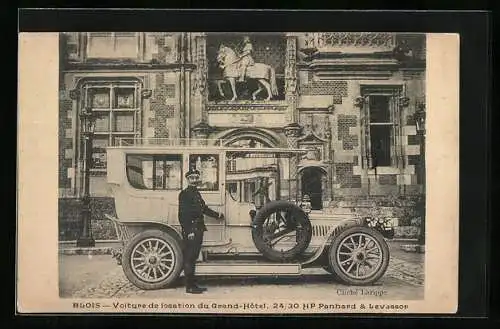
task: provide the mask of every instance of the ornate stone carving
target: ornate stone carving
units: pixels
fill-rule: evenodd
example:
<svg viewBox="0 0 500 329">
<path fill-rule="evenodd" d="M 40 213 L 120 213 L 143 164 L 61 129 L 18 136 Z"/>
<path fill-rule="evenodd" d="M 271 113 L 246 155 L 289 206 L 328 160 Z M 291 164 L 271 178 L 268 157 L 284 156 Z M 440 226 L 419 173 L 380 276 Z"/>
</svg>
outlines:
<svg viewBox="0 0 500 329">
<path fill-rule="evenodd" d="M 297 122 L 292 122 L 284 127 L 284 133 L 286 137 L 287 144 L 289 148 L 297 148 L 297 142 L 299 138 L 302 134 L 302 128 Z M 289 167 L 290 172 L 290 177 L 296 177 L 298 168 L 298 160 L 295 156 L 290 158 Z M 290 182 L 290 191 L 295 191 L 297 188 L 296 181 L 292 179 Z"/>
<path fill-rule="evenodd" d="M 69 91 L 69 95 L 70 99 L 75 100 L 79 97 L 80 93 L 80 90 L 78 89 L 73 89 Z"/>
<path fill-rule="evenodd" d="M 80 61 L 81 45 L 80 33 L 76 32 L 61 32 L 60 36 L 64 45 L 63 55 L 68 61 L 75 62 Z"/>
<path fill-rule="evenodd" d="M 287 36 L 286 53 L 285 78 L 285 98 L 288 104 L 288 112 L 287 119 L 293 123 L 297 121 L 296 115 L 297 99 L 297 69 L 296 65 L 297 51 L 297 37 L 293 36 Z"/>
<path fill-rule="evenodd" d="M 408 107 L 409 105 L 409 98 L 405 96 L 401 96 L 399 99 L 399 105 L 402 107 Z"/>
<path fill-rule="evenodd" d="M 207 77 L 208 69 L 206 57 L 206 40 L 204 36 L 200 36 L 196 38 L 196 52 L 197 70 L 197 74 L 196 87 L 203 96 L 207 89 Z"/>
<path fill-rule="evenodd" d="M 418 132 L 425 135 L 426 112 L 425 110 L 426 106 L 424 97 L 422 97 L 415 102 L 416 111 L 413 115 L 413 119 L 415 120 L 416 127 Z"/>
<path fill-rule="evenodd" d="M 211 126 L 204 122 L 201 122 L 197 124 L 192 128 L 193 135 L 194 133 L 195 138 L 204 139 L 206 139 L 213 129 Z"/>
<path fill-rule="evenodd" d="M 418 97 L 415 101 L 415 106 L 417 110 L 425 111 L 426 105 L 425 100 L 425 96 L 420 96 L 422 97 Z"/>
<path fill-rule="evenodd" d="M 142 89 L 141 92 L 141 97 L 144 99 L 150 98 L 152 95 L 152 90 L 150 89 Z"/>
<path fill-rule="evenodd" d="M 361 108 L 363 107 L 365 100 L 366 99 L 362 96 L 359 96 L 355 98 L 354 103 L 355 106 Z"/>
<path fill-rule="evenodd" d="M 309 132 L 306 136 L 298 139 L 297 144 L 300 149 L 305 149 L 309 151 L 301 157 L 301 160 L 312 161 L 321 161 L 325 160 L 325 148 L 327 145 L 327 140 L 323 139 L 313 132 Z"/>
<path fill-rule="evenodd" d="M 288 105 L 282 104 L 273 104 L 257 103 L 222 103 L 210 104 L 206 107 L 208 111 L 244 111 L 248 112 L 269 111 L 285 111 Z"/>
<path fill-rule="evenodd" d="M 308 145 L 304 147 L 304 148 L 308 150 L 306 154 L 304 154 L 301 158 L 301 160 L 316 161 L 321 161 L 322 159 L 322 154 L 321 150 L 319 146 Z"/>
<path fill-rule="evenodd" d="M 236 81 L 242 82 L 246 82 L 247 91 L 249 91 L 248 84 L 248 79 L 254 79 L 257 83 L 257 90 L 253 91 L 251 95 L 253 100 L 256 100 L 258 95 L 263 91 L 267 91 L 265 100 L 269 101 L 273 97 L 278 95 L 278 88 L 277 86 L 275 68 L 265 63 L 257 62 L 254 59 L 254 47 L 249 36 L 244 36 L 241 49 L 234 49 L 225 44 L 221 43 L 217 52 L 217 62 L 218 66 L 222 71 L 222 79 L 214 81 L 222 98 L 227 98 L 222 87 L 223 82 L 229 82 L 231 89 L 231 101 L 235 101 L 238 97 L 236 86 Z"/>
<path fill-rule="evenodd" d="M 285 89 L 287 94 L 295 94 L 297 86 L 296 68 L 297 46 L 297 41 L 296 37 L 288 37 L 287 40 L 286 58 L 285 79 Z"/>
<path fill-rule="evenodd" d="M 332 134 L 331 131 L 331 124 L 329 116 L 328 115 L 325 121 L 324 133 L 324 137 L 327 139 L 331 139 Z"/>
<path fill-rule="evenodd" d="M 395 45 L 395 33 L 375 32 L 321 32 L 319 33 L 311 33 L 306 34 L 305 44 L 307 48 L 346 47 L 384 48 L 393 49 Z"/>
<path fill-rule="evenodd" d="M 401 62 L 413 59 L 414 55 L 413 51 L 408 44 L 409 43 L 405 40 L 401 40 L 395 47 L 393 50 L 393 54 L 396 59 Z"/>
<path fill-rule="evenodd" d="M 284 133 L 287 138 L 297 138 L 301 135 L 302 131 L 303 128 L 298 124 L 296 123 L 292 123 L 284 127 Z"/>
</svg>

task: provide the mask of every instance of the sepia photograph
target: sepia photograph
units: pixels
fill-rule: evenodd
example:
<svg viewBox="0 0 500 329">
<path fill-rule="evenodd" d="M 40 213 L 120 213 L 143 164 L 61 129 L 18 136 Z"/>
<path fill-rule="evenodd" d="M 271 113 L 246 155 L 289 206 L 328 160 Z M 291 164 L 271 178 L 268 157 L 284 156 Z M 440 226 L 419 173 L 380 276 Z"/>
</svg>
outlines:
<svg viewBox="0 0 500 329">
<path fill-rule="evenodd" d="M 66 303 L 60 308 L 70 312 L 196 312 L 224 313 L 393 312 L 415 311 L 411 303 L 424 303 L 429 296 L 428 262 L 430 221 L 441 221 L 428 215 L 426 140 L 428 92 L 428 34 L 391 32 L 55 32 L 58 73 L 57 211 L 57 248 L 46 248 L 58 259 L 54 267 L 58 302 Z M 458 246 L 443 240 L 449 250 L 458 250 Z M 456 224 L 440 223 L 454 232 Z M 441 294 L 441 298 L 453 300 L 453 295 Z"/>
<path fill-rule="evenodd" d="M 425 244 L 425 34 L 371 33 L 95 33 L 61 33 L 59 131 L 59 173 L 60 297 L 134 296 L 159 297 L 206 292 L 211 296 L 255 294 L 256 290 L 284 296 L 310 294 L 363 298 L 377 297 L 407 299 L 423 299 Z"/>
</svg>

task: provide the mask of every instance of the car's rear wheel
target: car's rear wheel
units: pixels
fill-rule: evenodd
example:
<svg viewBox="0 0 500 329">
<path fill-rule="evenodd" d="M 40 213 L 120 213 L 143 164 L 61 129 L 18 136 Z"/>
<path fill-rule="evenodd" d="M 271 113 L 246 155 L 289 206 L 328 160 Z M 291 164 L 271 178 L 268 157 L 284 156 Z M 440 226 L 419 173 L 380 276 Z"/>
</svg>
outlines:
<svg viewBox="0 0 500 329">
<path fill-rule="evenodd" d="M 134 236 L 127 245 L 124 252 L 122 260 L 122 266 L 125 274 L 129 281 L 139 288 L 145 290 L 152 290 L 166 287 L 173 283 L 179 276 L 182 269 L 183 258 L 182 249 L 179 241 L 169 233 L 158 230 L 148 230 Z"/>
<path fill-rule="evenodd" d="M 280 201 L 272 201 L 264 205 L 256 214 L 253 222 L 252 237 L 256 248 L 268 259 L 274 261 L 292 261 L 305 251 L 309 245 L 312 235 L 312 228 L 308 217 L 301 208 L 291 202 L 278 200 Z"/>
</svg>

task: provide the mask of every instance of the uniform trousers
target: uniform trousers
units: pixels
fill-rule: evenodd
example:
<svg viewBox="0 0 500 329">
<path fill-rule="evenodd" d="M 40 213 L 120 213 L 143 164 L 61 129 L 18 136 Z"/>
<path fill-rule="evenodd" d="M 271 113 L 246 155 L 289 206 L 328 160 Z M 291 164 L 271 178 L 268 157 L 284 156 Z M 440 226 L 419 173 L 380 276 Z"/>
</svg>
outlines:
<svg viewBox="0 0 500 329">
<path fill-rule="evenodd" d="M 197 228 L 194 232 L 194 236 L 192 239 L 188 239 L 187 233 L 183 233 L 184 247 L 184 272 L 186 283 L 186 287 L 192 287 L 196 285 L 195 274 L 195 267 L 201 248 L 203 240 L 204 230 Z"/>
</svg>

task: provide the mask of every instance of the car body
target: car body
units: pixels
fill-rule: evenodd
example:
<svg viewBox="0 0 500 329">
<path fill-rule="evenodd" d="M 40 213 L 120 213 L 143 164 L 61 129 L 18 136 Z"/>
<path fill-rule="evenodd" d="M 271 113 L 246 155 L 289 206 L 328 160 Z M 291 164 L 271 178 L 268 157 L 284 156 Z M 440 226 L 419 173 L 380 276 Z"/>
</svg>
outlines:
<svg viewBox="0 0 500 329">
<path fill-rule="evenodd" d="M 350 284 L 372 284 L 384 274 L 389 260 L 389 252 L 381 228 L 351 212 L 319 216 L 311 212 L 307 201 L 292 193 L 291 186 L 296 179 L 290 175 L 290 160 L 304 154 L 307 150 L 285 148 L 235 148 L 213 145 L 209 146 L 202 142 L 191 141 L 184 143 L 176 142 L 164 143 L 140 143 L 124 144 L 107 148 L 107 182 L 114 198 L 117 217 L 108 216 L 116 225 L 123 248 L 113 253 L 122 265 L 129 280 L 142 289 L 157 289 L 170 285 L 182 272 L 182 241 L 181 228 L 178 218 L 178 194 L 188 185 L 184 175 L 191 167 L 201 170 L 200 193 L 210 208 L 224 214 L 224 220 L 204 217 L 207 228 L 196 270 L 199 275 L 300 275 L 302 269 L 309 267 L 322 267 L 338 276 L 343 281 Z M 281 235 L 272 235 L 277 242 L 263 242 L 263 226 L 269 232 L 269 223 L 296 223 L 301 222 Z M 348 274 L 363 266 L 375 269 L 371 275 Z M 159 261 L 164 254 L 163 249 L 176 256 L 166 261 Z M 370 255 L 375 258 L 375 248 L 378 252 L 376 264 L 368 267 Z M 295 249 L 303 239 L 301 250 Z M 271 229 L 280 231 L 279 224 Z M 166 270 L 166 263 L 173 265 Z"/>
</svg>

